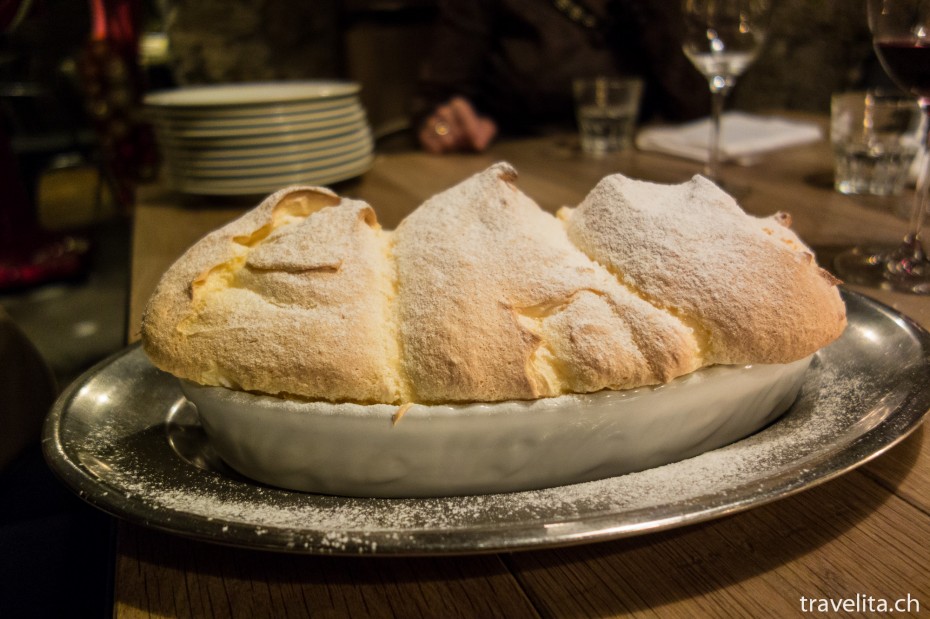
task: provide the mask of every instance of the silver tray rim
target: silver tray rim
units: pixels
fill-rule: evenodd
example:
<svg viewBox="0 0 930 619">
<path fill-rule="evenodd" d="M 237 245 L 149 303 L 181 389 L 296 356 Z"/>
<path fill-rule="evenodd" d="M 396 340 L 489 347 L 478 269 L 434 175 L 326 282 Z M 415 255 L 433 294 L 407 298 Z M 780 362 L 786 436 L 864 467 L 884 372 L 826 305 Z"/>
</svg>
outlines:
<svg viewBox="0 0 930 619">
<path fill-rule="evenodd" d="M 842 288 L 851 326 L 873 317 L 891 322 L 920 347 L 918 372 L 925 380 L 912 379 L 901 386 L 907 389 L 907 396 L 875 425 L 866 427 L 862 433 L 832 444 L 794 466 L 782 467 L 747 487 L 728 488 L 726 492 L 667 503 L 654 508 L 585 513 L 566 519 L 530 518 L 523 522 L 474 522 L 452 527 L 399 527 L 373 530 L 319 528 L 310 523 L 301 527 L 268 527 L 264 522 L 216 517 L 164 508 L 98 474 L 79 462 L 61 432 L 69 422 L 69 410 L 85 385 L 107 373 L 119 361 L 133 355 L 144 356 L 138 343 L 128 346 L 89 369 L 62 392 L 46 418 L 42 441 L 43 453 L 52 471 L 87 503 L 128 522 L 203 541 L 245 548 L 302 554 L 425 556 L 506 552 L 564 546 L 629 537 L 694 524 L 742 512 L 802 492 L 844 474 L 886 452 L 918 428 L 930 410 L 930 334 L 910 318 L 869 297 Z M 246 494 L 270 492 L 295 495 L 305 502 L 324 501 L 328 508 L 339 507 L 339 501 L 396 501 L 407 509 L 420 501 L 425 507 L 431 499 L 361 499 L 315 495 L 265 487 L 245 479 L 224 480 Z M 151 366 L 150 380 L 175 380 Z M 168 442 L 164 433 L 152 432 L 147 439 Z M 451 497 L 443 499 L 447 505 L 475 497 Z M 194 470 L 193 475 L 220 475 L 212 471 Z M 169 409 L 171 402 L 161 402 L 162 408 Z M 861 417 L 876 413 L 868 409 Z"/>
</svg>

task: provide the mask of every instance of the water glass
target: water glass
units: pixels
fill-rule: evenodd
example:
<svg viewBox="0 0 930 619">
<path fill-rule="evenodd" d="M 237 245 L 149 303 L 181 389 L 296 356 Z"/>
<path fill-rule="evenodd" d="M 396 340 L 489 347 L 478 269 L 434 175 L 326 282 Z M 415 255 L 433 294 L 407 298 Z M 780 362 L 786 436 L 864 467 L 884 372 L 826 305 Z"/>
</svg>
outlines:
<svg viewBox="0 0 930 619">
<path fill-rule="evenodd" d="M 885 196 L 900 194 L 907 180 L 909 171 L 919 148 L 920 108 L 914 99 L 904 96 L 859 92 L 833 95 L 831 103 L 831 138 L 834 154 L 836 190 L 842 193 Z"/>
<path fill-rule="evenodd" d="M 602 156 L 628 147 L 632 144 L 643 88 L 643 81 L 636 78 L 615 78 L 598 77 L 594 78 L 579 78 L 574 81 L 574 96 L 582 149 L 584 153 L 596 156 Z"/>
</svg>

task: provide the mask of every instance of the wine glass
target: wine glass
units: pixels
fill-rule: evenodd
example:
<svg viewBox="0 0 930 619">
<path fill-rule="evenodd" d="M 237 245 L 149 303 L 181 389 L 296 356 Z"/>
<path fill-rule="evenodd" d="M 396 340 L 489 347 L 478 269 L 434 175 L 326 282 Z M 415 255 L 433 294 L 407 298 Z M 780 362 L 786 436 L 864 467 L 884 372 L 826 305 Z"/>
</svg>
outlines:
<svg viewBox="0 0 930 619">
<path fill-rule="evenodd" d="M 908 229 L 900 246 L 889 251 L 871 254 L 859 252 L 864 258 L 857 261 L 852 257 L 839 256 L 835 264 L 838 274 L 849 281 L 868 283 L 868 274 L 877 272 L 883 283 L 896 290 L 921 294 L 930 294 L 930 263 L 921 239 L 921 232 L 928 206 L 928 188 L 930 184 L 930 159 L 927 155 L 928 135 L 930 128 L 930 37 L 930 3 L 925 0 L 868 0 L 868 14 L 875 50 L 885 70 L 898 85 L 917 99 L 925 117 L 923 141 L 924 145 L 923 169 L 919 177 Z"/>
<path fill-rule="evenodd" d="M 683 50 L 687 57 L 708 80 L 712 100 L 711 121 L 711 137 L 705 176 L 719 183 L 721 116 L 726 98 L 740 76 L 755 59 L 765 37 L 769 8 L 769 0 L 683 0 L 684 31 Z"/>
</svg>

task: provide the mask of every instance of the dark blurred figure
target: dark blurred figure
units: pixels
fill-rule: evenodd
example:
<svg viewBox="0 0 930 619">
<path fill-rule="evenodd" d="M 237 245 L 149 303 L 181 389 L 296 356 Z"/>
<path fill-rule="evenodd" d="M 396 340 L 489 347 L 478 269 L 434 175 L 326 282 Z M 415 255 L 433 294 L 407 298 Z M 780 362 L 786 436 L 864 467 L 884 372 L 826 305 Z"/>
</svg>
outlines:
<svg viewBox="0 0 930 619">
<path fill-rule="evenodd" d="M 708 114 L 707 84 L 682 53 L 678 34 L 681 17 L 678 2 L 659 0 L 442 0 L 434 47 L 424 63 L 413 117 L 420 143 L 426 150 L 437 153 L 461 150 L 483 150 L 498 133 L 521 134 L 536 132 L 555 126 L 570 126 L 574 121 L 571 80 L 578 77 L 609 76 L 639 76 L 646 84 L 641 117 L 686 120 Z"/>
</svg>

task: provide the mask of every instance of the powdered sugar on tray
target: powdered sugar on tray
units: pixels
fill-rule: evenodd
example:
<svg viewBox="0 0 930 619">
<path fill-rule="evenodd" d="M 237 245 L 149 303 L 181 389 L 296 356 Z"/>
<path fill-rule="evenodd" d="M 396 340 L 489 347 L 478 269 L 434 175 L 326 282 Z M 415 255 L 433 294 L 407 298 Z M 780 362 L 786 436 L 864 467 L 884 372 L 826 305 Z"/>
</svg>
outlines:
<svg viewBox="0 0 930 619">
<path fill-rule="evenodd" d="M 422 499 L 364 499 L 305 494 L 258 485 L 225 469 L 221 462 L 212 461 L 208 444 L 185 401 L 177 397 L 167 425 L 163 422 L 129 434 L 119 415 L 111 416 L 82 438 L 82 463 L 99 478 L 107 493 L 89 498 L 103 507 L 142 522 L 215 541 L 292 551 L 341 553 L 442 552 L 459 545 L 461 550 L 534 546 L 548 535 L 597 534 L 598 522 L 604 521 L 617 530 L 625 526 L 650 526 L 660 519 L 749 505 L 770 492 L 771 480 L 790 472 L 774 489 L 784 491 L 806 471 L 805 464 L 844 446 L 843 436 L 856 437 L 863 431 L 862 407 L 849 405 L 875 398 L 870 377 L 815 360 L 796 404 L 782 419 L 747 439 L 687 460 L 625 476 L 560 487 L 508 494 Z"/>
<path fill-rule="evenodd" d="M 518 493 L 427 499 L 372 499 L 329 496 L 288 491 L 257 484 L 231 471 L 213 452 L 194 410 L 181 394 L 175 379 L 154 369 L 137 347 L 127 351 L 69 388 L 50 413 L 45 440 L 46 454 L 54 470 L 87 500 L 130 521 L 213 542 L 288 552 L 347 554 L 425 554 L 520 549 L 637 534 L 715 517 L 776 499 L 840 473 L 889 447 L 921 422 L 930 406 L 930 386 L 925 379 L 930 369 L 930 336 L 896 314 L 859 296 L 845 294 L 851 322 L 841 338 L 818 353 L 805 376 L 799 399 L 781 419 L 746 439 L 687 460 L 644 471 L 598 481 Z"/>
</svg>

